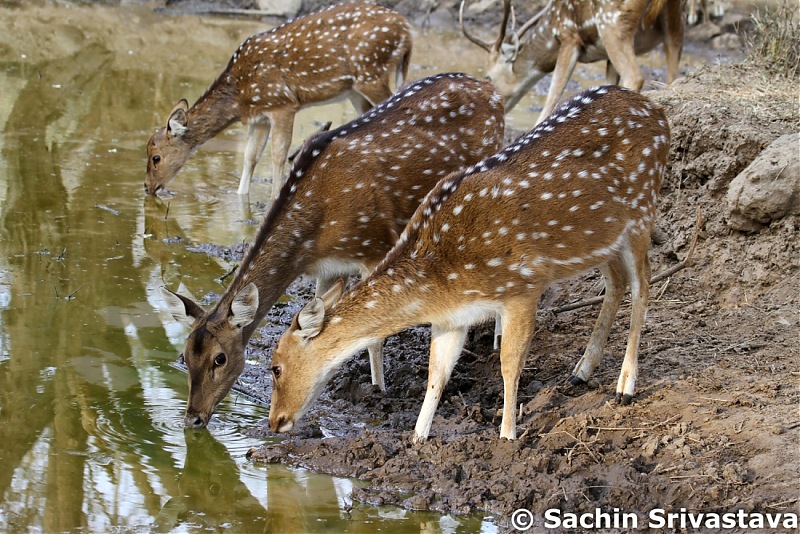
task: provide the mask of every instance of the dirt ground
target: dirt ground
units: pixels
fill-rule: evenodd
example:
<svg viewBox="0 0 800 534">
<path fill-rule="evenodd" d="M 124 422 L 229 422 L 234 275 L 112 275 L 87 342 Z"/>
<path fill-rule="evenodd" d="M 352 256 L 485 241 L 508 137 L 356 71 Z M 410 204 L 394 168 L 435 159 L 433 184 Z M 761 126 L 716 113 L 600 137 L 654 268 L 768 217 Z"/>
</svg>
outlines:
<svg viewBox="0 0 800 534">
<path fill-rule="evenodd" d="M 670 168 L 662 189 L 657 227 L 662 238 L 650 251 L 655 275 L 685 260 L 695 233 L 698 241 L 689 265 L 654 285 L 641 350 L 637 396 L 629 407 L 613 403 L 614 389 L 625 347 L 629 306 L 623 306 L 606 350 L 606 358 L 587 385 L 574 387 L 565 382 L 583 350 L 599 308 L 594 306 L 556 314 L 557 307 L 597 295 L 603 283 L 597 271 L 553 286 L 542 299 L 534 341 L 521 382 L 517 441 L 499 439 L 502 386 L 498 355 L 491 347 L 491 325 L 475 329 L 444 393 L 427 443 L 417 446 L 408 441 L 425 393 L 429 333 L 425 327 L 408 330 L 386 341 L 386 393 L 380 394 L 369 383 L 369 365 L 365 354 L 356 356 L 337 373 L 320 399 L 285 441 L 253 450 L 249 457 L 256 462 L 277 462 L 367 481 L 369 486 L 354 491 L 355 501 L 453 513 L 488 512 L 504 527 L 516 508 L 533 511 L 535 527 L 542 527 L 544 510 L 555 508 L 576 513 L 616 509 L 645 516 L 654 508 L 711 512 L 800 512 L 799 392 L 800 246 L 797 237 L 800 220 L 795 215 L 775 221 L 758 233 L 746 234 L 731 230 L 725 219 L 727 185 L 775 138 L 800 129 L 796 87 L 744 63 L 705 67 L 648 96 L 666 107 L 673 131 Z M 312 291 L 311 280 L 301 279 L 288 289 L 294 300 L 272 309 L 260 338 L 250 342 L 248 359 L 264 362 L 247 368 L 236 388 L 268 404 L 271 388 L 267 365 L 273 344 Z M 234 258 L 241 255 L 241 247 L 207 245 L 201 250 Z M 249 432 L 258 437 L 274 437 L 265 423 Z"/>
<path fill-rule="evenodd" d="M 797 216 L 780 219 L 758 233 L 748 235 L 729 230 L 724 215 L 726 185 L 777 136 L 798 130 L 797 89 L 778 87 L 762 73 L 740 64 L 705 68 L 650 96 L 667 108 L 673 133 L 670 172 L 663 186 L 658 224 L 665 240 L 650 251 L 655 274 L 685 259 L 695 231 L 699 237 L 690 265 L 654 286 L 643 338 L 636 398 L 632 406 L 615 405 L 612 398 L 626 340 L 628 309 L 623 306 L 601 365 L 586 386 L 574 387 L 565 383 L 589 336 L 598 308 L 591 307 L 555 314 L 553 308 L 596 295 L 602 283 L 597 272 L 554 286 L 545 294 L 538 316 L 538 328 L 520 385 L 521 408 L 516 442 L 499 438 L 502 386 L 498 354 L 492 350 L 490 325 L 475 329 L 442 397 L 428 442 L 417 447 L 408 441 L 422 401 L 427 373 L 428 332 L 424 327 L 407 331 L 387 341 L 386 394 L 372 391 L 366 355 L 358 355 L 339 371 L 321 398 L 285 442 L 251 451 L 252 461 L 284 463 L 370 482 L 352 496 L 357 501 L 455 513 L 490 512 L 503 526 L 516 508 L 528 508 L 540 527 L 545 509 L 556 508 L 577 513 L 616 509 L 645 515 L 653 508 L 722 511 L 797 512 L 800 474 L 798 393 L 799 359 L 800 251 Z M 273 311 L 262 339 L 250 343 L 253 357 L 264 359 L 298 306 L 290 303 Z M 242 382 L 268 402 L 271 385 L 264 366 L 249 368 Z M 311 294 L 310 283 L 304 279 L 289 289 L 303 303 Z M 272 436 L 264 423 L 253 435 Z M 696 226 L 698 209 L 703 221 Z"/>
</svg>

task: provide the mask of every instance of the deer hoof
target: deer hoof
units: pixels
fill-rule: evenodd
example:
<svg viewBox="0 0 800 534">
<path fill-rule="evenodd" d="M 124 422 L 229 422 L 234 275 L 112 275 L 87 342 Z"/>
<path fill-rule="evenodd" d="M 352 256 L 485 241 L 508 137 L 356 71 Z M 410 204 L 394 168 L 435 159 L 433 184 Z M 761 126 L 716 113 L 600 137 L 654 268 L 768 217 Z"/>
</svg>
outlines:
<svg viewBox="0 0 800 534">
<path fill-rule="evenodd" d="M 572 385 L 574 386 L 578 386 L 586 384 L 587 382 L 579 377 L 574 375 L 573 375 L 568 378 L 568 382 Z"/>
<path fill-rule="evenodd" d="M 615 399 L 618 404 L 625 405 L 630 405 L 632 401 L 633 396 L 628 394 L 625 394 L 617 393 Z"/>
</svg>

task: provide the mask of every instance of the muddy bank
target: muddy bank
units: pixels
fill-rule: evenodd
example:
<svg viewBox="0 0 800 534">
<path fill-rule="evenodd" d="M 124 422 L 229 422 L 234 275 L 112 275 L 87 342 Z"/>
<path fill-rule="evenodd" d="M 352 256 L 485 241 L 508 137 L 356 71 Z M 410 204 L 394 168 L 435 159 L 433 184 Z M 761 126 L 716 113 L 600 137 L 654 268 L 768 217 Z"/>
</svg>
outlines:
<svg viewBox="0 0 800 534">
<path fill-rule="evenodd" d="M 637 396 L 631 407 L 613 404 L 613 390 L 624 350 L 628 311 L 623 305 L 601 365 L 587 386 L 573 387 L 564 383 L 584 347 L 598 310 L 590 307 L 556 315 L 548 309 L 595 295 L 602 283 L 597 272 L 554 286 L 544 295 L 529 361 L 520 381 L 519 440 L 512 442 L 498 438 L 502 392 L 498 355 L 492 350 L 490 325 L 475 329 L 444 393 L 427 443 L 416 447 L 408 442 L 422 401 L 427 375 L 428 332 L 424 327 L 407 331 L 387 341 L 387 392 L 381 395 L 370 386 L 367 356 L 359 355 L 341 369 L 312 410 L 284 442 L 252 451 L 252 461 L 284 463 L 369 481 L 369 486 L 354 493 L 355 500 L 458 513 L 488 511 L 505 525 L 513 509 L 530 508 L 540 525 L 544 511 L 552 507 L 576 512 L 618 508 L 645 516 L 651 508 L 685 508 L 708 511 L 798 511 L 798 320 L 800 256 L 796 237 L 800 220 L 788 216 L 751 235 L 730 230 L 725 219 L 726 186 L 776 137 L 799 129 L 793 90 L 739 64 L 704 69 L 651 96 L 667 108 L 673 131 L 670 172 L 663 189 L 658 225 L 666 240 L 650 252 L 655 274 L 683 260 L 695 230 L 699 239 L 691 265 L 654 286 L 642 348 Z M 251 357 L 264 359 L 265 365 L 248 368 L 243 380 L 249 389 L 268 401 L 271 381 L 265 375 L 271 346 L 300 305 L 295 301 L 274 309 L 263 338 L 250 345 Z M 309 281 L 300 281 L 289 291 L 303 303 L 312 293 Z M 265 424 L 254 435 L 272 436 Z M 763 98 L 764 82 L 770 85 L 771 98 Z M 698 209 L 704 221 L 696 229 Z M 752 82 L 742 87 L 743 76 Z"/>
</svg>

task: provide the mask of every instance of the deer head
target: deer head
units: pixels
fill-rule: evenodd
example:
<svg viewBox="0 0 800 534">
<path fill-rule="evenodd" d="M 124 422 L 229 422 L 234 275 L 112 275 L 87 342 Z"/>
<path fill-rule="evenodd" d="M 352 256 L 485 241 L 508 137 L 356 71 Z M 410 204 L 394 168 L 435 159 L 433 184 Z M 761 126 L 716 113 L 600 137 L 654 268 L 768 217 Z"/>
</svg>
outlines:
<svg viewBox="0 0 800 534">
<path fill-rule="evenodd" d="M 342 280 L 338 280 L 322 297 L 315 298 L 308 303 L 294 319 L 286 333 L 281 337 L 273 352 L 271 367 L 273 383 L 269 420 L 270 426 L 274 431 L 287 432 L 292 429 L 293 425 L 305 412 L 310 404 L 317 398 L 335 370 L 335 366 L 321 369 L 317 360 L 312 352 L 308 350 L 310 341 L 317 337 L 323 329 L 326 311 L 330 311 L 341 297 L 344 285 Z M 282 388 L 286 376 L 292 383 L 289 388 Z"/>
<path fill-rule="evenodd" d="M 169 115 L 166 126 L 156 131 L 147 143 L 147 172 L 145 182 L 145 190 L 148 195 L 155 195 L 157 191 L 163 188 L 172 180 L 191 154 L 193 148 L 186 138 L 186 134 L 188 130 L 188 102 L 182 98 L 175 106 Z"/>
<path fill-rule="evenodd" d="M 503 16 L 497 39 L 492 43 L 481 40 L 466 30 L 463 15 L 466 0 L 462 0 L 459 12 L 459 20 L 462 31 L 466 38 L 486 51 L 489 55 L 487 63 L 487 75 L 493 82 L 504 99 L 506 111 L 510 111 L 518 102 L 530 86 L 529 78 L 541 78 L 544 74 L 532 68 L 531 61 L 527 58 L 521 58 L 521 52 L 527 47 L 522 38 L 552 7 L 554 0 L 549 0 L 543 9 L 517 30 L 514 10 L 510 0 L 504 0 L 503 9 Z M 507 32 L 509 20 L 511 21 L 511 31 Z M 508 33 L 509 39 L 505 39 Z"/>
<path fill-rule="evenodd" d="M 172 292 L 162 286 L 161 293 L 174 319 L 192 330 L 186 341 L 183 357 L 191 378 L 189 382 L 190 393 L 184 420 L 185 426 L 196 428 L 205 427 L 216 407 L 227 394 L 244 368 L 244 329 L 254 322 L 258 308 L 259 298 L 255 284 L 250 283 L 233 296 L 229 306 L 223 306 L 215 312 L 226 315 L 227 321 L 208 321 L 208 315 L 200 306 L 190 299 Z"/>
</svg>

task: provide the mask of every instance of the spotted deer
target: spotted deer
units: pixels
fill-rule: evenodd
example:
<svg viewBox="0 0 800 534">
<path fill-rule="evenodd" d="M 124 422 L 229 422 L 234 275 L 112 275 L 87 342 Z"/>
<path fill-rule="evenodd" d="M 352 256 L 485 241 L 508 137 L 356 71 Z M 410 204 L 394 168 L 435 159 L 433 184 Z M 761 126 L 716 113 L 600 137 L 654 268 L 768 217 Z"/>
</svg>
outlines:
<svg viewBox="0 0 800 534">
<path fill-rule="evenodd" d="M 341 281 L 303 307 L 276 345 L 272 359 L 273 389 L 268 423 L 273 431 L 288 432 L 320 393 L 337 368 L 362 348 L 411 326 L 430 322 L 432 334 L 426 394 L 412 437 L 415 442 L 426 440 L 440 396 L 462 351 L 469 326 L 499 315 L 503 326 L 500 356 L 505 395 L 500 437 L 515 439 L 515 410 L 518 382 L 531 342 L 539 298 L 548 284 L 598 266 L 605 278 L 606 292 L 602 308 L 584 354 L 573 371 L 572 383 L 584 382 L 598 365 L 625 288 L 630 285 L 633 304 L 627 349 L 615 393 L 619 403 L 631 402 L 637 376 L 637 353 L 648 297 L 650 228 L 656 215 L 656 204 L 669 150 L 669 126 L 663 111 L 639 93 L 615 86 L 604 86 L 585 91 L 560 107 L 552 116 L 497 154 L 441 180 L 415 212 L 396 245 L 370 275 L 344 294 Z"/>
<path fill-rule="evenodd" d="M 477 80 L 463 73 L 446 73 L 416 81 L 354 121 L 333 130 L 321 132 L 306 141 L 276 202 L 271 206 L 233 281 L 213 309 L 207 313 L 190 299 L 163 289 L 162 294 L 175 320 L 191 328 L 182 354 L 189 372 L 189 397 L 185 418 L 186 427 L 205 427 L 218 403 L 224 398 L 245 366 L 244 349 L 262 319 L 292 281 L 304 272 L 317 278 L 316 295 L 323 295 L 337 278 L 352 274 L 366 275 L 383 259 L 428 191 L 445 175 L 470 165 L 496 152 L 502 145 L 504 122 L 502 100 L 488 80 Z M 382 340 L 375 338 L 369 345 L 373 384 L 384 390 Z"/>
<path fill-rule="evenodd" d="M 283 182 L 283 170 L 291 142 L 295 115 L 300 109 L 347 96 L 359 114 L 392 95 L 391 78 L 395 75 L 398 88 L 406 78 L 412 47 L 410 24 L 398 13 L 368 2 L 345 2 L 284 24 L 272 30 L 254 35 L 243 42 L 234 53 L 225 69 L 202 96 L 190 107 L 185 99 L 180 100 L 169 114 L 166 125 L 152 136 L 147 145 L 146 193 L 153 195 L 171 181 L 192 153 L 201 145 L 237 121 L 248 125 L 248 130 L 243 169 L 237 193 L 247 196 L 255 167 L 262 154 L 271 131 L 271 153 L 273 177 L 272 198 L 276 199 Z"/>
<path fill-rule="evenodd" d="M 547 97 L 538 119 L 539 123 L 552 112 L 570 77 L 577 62 L 586 63 L 607 59 L 607 82 L 624 86 L 639 92 L 645 82 L 635 57 L 653 49 L 662 42 L 667 62 L 667 79 L 670 83 L 677 77 L 683 41 L 684 26 L 681 0 L 549 0 L 543 8 L 517 31 L 510 0 L 504 0 L 504 12 L 499 34 L 494 43 L 484 42 L 467 31 L 463 18 L 464 4 L 462 0 L 459 16 L 462 32 L 468 39 L 488 52 L 488 75 L 497 86 L 505 101 L 506 111 L 510 111 L 538 80 L 548 74 L 553 74 Z M 511 30 L 507 36 L 508 18 L 512 19 Z"/>
<path fill-rule="evenodd" d="M 698 24 L 705 24 L 711 21 L 712 15 L 715 19 L 723 16 L 726 10 L 725 1 L 717 0 L 687 0 L 687 24 L 691 26 Z"/>
</svg>

